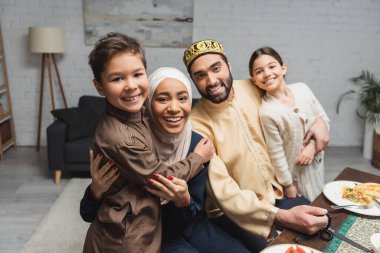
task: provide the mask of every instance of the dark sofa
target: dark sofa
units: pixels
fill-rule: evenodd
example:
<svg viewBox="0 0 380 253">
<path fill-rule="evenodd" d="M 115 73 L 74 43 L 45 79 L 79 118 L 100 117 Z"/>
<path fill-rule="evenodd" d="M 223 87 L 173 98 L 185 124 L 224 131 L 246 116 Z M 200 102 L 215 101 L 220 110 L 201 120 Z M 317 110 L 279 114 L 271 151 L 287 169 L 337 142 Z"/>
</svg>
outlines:
<svg viewBox="0 0 380 253">
<path fill-rule="evenodd" d="M 55 110 L 66 113 L 66 121 L 69 121 L 74 118 L 78 118 L 78 111 L 82 112 L 82 118 L 88 117 L 90 115 L 93 120 L 88 119 L 82 120 L 80 125 L 78 122 L 65 122 L 65 120 L 61 118 L 59 114 L 52 112 L 57 118 L 54 122 L 47 127 L 47 143 L 48 165 L 50 171 L 55 171 L 55 183 L 59 184 L 61 178 L 62 172 L 88 172 L 90 167 L 89 164 L 89 150 L 95 131 L 96 122 L 97 122 L 104 111 L 106 106 L 106 102 L 104 97 L 83 95 L 79 100 L 78 107 L 74 108 L 63 109 Z M 93 128 L 87 129 L 87 135 L 82 137 L 77 132 L 75 136 L 70 136 L 70 127 L 79 129 L 83 129 L 83 121 L 87 124 L 93 125 Z M 192 99 L 192 105 L 194 106 L 198 99 Z M 77 114 L 72 115 L 73 111 Z M 71 112 L 68 115 L 67 112 Z"/>
<path fill-rule="evenodd" d="M 74 127 L 82 128 L 88 126 L 83 126 L 83 120 L 81 126 L 70 125 L 58 117 L 54 122 L 47 127 L 47 149 L 49 170 L 55 171 L 55 183 L 59 184 L 62 172 L 69 171 L 89 171 L 89 150 L 94 134 L 94 129 L 92 130 L 92 134 L 84 134 L 88 136 L 80 137 L 76 136 L 70 140 L 68 131 L 70 127 L 76 128 Z M 93 122 L 97 122 L 104 111 L 106 106 L 105 97 L 84 95 L 80 97 L 78 107 L 75 108 L 76 112 L 81 109 L 86 108 L 89 113 L 87 113 Z M 65 111 L 73 110 L 74 108 L 70 108 Z M 87 111 L 81 110 L 82 113 Z"/>
</svg>

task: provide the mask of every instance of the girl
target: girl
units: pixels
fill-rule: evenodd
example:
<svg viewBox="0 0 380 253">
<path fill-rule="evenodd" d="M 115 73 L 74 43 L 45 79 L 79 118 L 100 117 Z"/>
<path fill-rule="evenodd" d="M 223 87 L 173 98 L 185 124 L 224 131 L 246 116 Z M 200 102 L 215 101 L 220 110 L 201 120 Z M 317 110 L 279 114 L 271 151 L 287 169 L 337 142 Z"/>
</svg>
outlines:
<svg viewBox="0 0 380 253">
<path fill-rule="evenodd" d="M 263 47 L 253 52 L 249 62 L 249 68 L 251 79 L 256 86 L 263 91 L 263 95 L 259 113 L 271 161 L 276 171 L 276 176 L 279 182 L 284 188 L 284 193 L 287 198 L 295 198 L 301 194 L 311 201 L 321 192 L 324 182 L 323 151 L 316 154 L 315 140 L 312 140 L 307 143 L 303 143 L 303 138 L 316 118 L 321 117 L 328 123 L 328 118 L 324 110 L 310 89 L 303 83 L 297 83 L 286 85 L 285 80 L 285 75 L 287 71 L 287 67 L 283 62 L 279 54 L 273 49 L 269 47 Z"/>
</svg>

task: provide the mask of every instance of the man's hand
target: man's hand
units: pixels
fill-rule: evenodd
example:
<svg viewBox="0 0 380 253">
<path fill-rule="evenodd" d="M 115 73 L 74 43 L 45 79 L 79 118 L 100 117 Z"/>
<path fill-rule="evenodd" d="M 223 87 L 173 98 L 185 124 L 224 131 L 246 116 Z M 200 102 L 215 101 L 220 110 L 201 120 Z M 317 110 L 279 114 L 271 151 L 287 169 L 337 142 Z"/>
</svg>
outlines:
<svg viewBox="0 0 380 253">
<path fill-rule="evenodd" d="M 285 186 L 283 187 L 284 195 L 289 198 L 295 198 L 301 196 L 298 192 L 294 184 L 289 184 L 291 185 Z"/>
<path fill-rule="evenodd" d="M 304 138 L 304 143 L 309 143 L 309 142 L 313 135 L 316 141 L 316 154 L 325 149 L 330 140 L 329 133 L 326 122 L 320 117 L 318 117 L 313 123 L 310 130 L 307 132 Z"/>
<path fill-rule="evenodd" d="M 98 154 L 94 160 L 93 155 L 93 150 L 90 149 L 90 171 L 92 179 L 91 186 L 91 196 L 96 200 L 101 200 L 103 196 L 103 193 L 107 191 L 112 184 L 119 177 L 119 173 L 114 165 L 112 161 L 107 162 L 103 167 L 99 169 L 99 164 L 102 158 L 102 154 Z"/>
<path fill-rule="evenodd" d="M 283 209 L 279 209 L 275 217 L 276 222 L 280 223 L 283 227 L 295 230 L 299 232 L 311 235 L 314 234 L 327 225 L 328 219 L 326 215 L 328 210 L 312 206 L 304 205 L 300 205 L 302 206 L 297 206 L 292 208 L 288 210 Z"/>
</svg>

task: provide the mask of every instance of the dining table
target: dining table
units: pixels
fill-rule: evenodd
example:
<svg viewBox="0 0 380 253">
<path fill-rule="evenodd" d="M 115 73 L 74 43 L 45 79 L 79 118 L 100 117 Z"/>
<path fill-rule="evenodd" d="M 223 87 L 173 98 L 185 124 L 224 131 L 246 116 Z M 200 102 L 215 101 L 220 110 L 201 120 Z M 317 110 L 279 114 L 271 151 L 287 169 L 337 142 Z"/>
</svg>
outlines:
<svg viewBox="0 0 380 253">
<path fill-rule="evenodd" d="M 351 212 L 349 210 L 343 209 L 335 210 L 330 207 L 333 203 L 322 193 L 317 196 L 317 197 L 310 205 L 327 209 L 329 214 L 331 217 L 331 228 L 337 231 L 341 228 L 342 224 L 347 223 L 347 220 L 359 217 L 371 224 L 375 224 L 375 230 L 380 230 L 380 216 L 368 216 Z M 302 245 L 324 252 L 338 252 L 334 249 L 338 247 L 331 247 L 331 241 L 322 240 L 319 234 L 311 235 L 305 235 L 289 229 L 285 229 L 266 247 L 273 247 L 278 244 L 295 244 L 295 239 L 298 245 Z M 368 182 L 380 183 L 380 173 L 376 175 L 352 168 L 347 167 L 338 175 L 334 181 L 342 180 L 347 181 L 352 181 L 361 183 Z M 347 250 L 348 246 L 343 252 L 362 252 L 364 251 Z M 366 229 L 362 229 L 362 234 L 368 238 L 371 235 L 366 235 Z M 355 241 L 356 238 L 350 238 Z M 372 225 L 368 226 L 372 228 Z"/>
</svg>

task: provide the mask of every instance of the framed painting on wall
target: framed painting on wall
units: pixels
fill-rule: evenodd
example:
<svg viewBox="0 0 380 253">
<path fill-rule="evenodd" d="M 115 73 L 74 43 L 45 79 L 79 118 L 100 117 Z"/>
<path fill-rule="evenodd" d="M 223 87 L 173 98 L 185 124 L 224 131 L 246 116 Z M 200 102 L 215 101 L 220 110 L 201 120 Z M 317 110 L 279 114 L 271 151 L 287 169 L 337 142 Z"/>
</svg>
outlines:
<svg viewBox="0 0 380 253">
<path fill-rule="evenodd" d="M 194 0 L 113 0 L 109 1 L 97 0 L 83 0 L 85 35 L 85 45 L 94 45 L 97 40 L 103 37 L 110 32 L 119 32 L 138 39 L 145 47 L 178 47 L 183 48 L 192 43 L 193 23 L 193 10 Z"/>
</svg>

